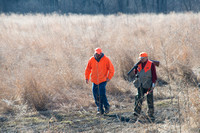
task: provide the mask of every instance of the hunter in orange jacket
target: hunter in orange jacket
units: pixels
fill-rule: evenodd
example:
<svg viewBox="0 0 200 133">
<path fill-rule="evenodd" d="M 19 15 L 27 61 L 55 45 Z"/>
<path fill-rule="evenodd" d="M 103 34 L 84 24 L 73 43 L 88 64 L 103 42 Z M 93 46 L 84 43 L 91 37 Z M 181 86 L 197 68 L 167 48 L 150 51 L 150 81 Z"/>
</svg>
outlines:
<svg viewBox="0 0 200 133">
<path fill-rule="evenodd" d="M 107 57 L 102 53 L 101 58 L 99 60 L 94 57 L 94 56 L 90 58 L 90 60 L 88 62 L 87 66 L 85 70 L 85 79 L 88 80 L 90 79 L 90 73 L 91 75 L 91 82 L 92 82 L 98 85 L 99 84 L 106 81 L 111 80 L 112 76 L 113 78 L 114 72 L 114 67 L 109 58 Z"/>
<path fill-rule="evenodd" d="M 109 110 L 110 106 L 107 99 L 106 92 L 106 85 L 109 80 L 113 77 L 114 73 L 114 69 L 113 65 L 108 57 L 105 56 L 100 48 L 97 48 L 96 47 L 94 56 L 90 58 L 90 59 L 85 70 L 85 77 L 87 85 L 89 83 L 90 75 L 91 74 L 92 87 L 94 99 L 97 106 L 97 114 L 105 114 L 109 113 Z M 105 112 L 104 110 L 105 108 Z"/>
</svg>

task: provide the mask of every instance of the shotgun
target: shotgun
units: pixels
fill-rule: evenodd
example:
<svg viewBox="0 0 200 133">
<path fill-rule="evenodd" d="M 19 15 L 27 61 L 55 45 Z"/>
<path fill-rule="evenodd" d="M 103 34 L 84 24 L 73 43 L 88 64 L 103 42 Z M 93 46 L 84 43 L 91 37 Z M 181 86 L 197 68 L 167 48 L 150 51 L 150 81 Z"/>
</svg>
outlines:
<svg viewBox="0 0 200 133">
<path fill-rule="evenodd" d="M 128 75 L 135 69 L 137 69 L 139 64 L 142 62 L 140 61 L 136 63 L 133 67 L 127 74 Z M 155 60 L 149 60 L 152 61 L 155 65 L 155 66 L 159 67 L 160 62 Z"/>
</svg>

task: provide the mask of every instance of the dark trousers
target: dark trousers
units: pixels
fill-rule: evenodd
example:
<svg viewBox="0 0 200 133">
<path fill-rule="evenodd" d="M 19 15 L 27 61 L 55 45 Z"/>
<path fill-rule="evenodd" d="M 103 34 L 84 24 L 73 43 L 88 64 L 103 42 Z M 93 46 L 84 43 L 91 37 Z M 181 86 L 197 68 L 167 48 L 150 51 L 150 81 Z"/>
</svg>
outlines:
<svg viewBox="0 0 200 133">
<path fill-rule="evenodd" d="M 143 100 L 144 102 L 144 94 L 147 93 L 148 89 L 146 89 L 141 87 L 139 88 L 138 89 L 138 94 L 135 98 L 135 107 L 134 109 L 135 115 L 139 115 L 141 111 Z M 153 97 L 153 91 L 151 91 L 147 96 L 148 111 L 148 114 L 150 117 L 153 116 L 154 112 L 154 108 Z"/>
<path fill-rule="evenodd" d="M 103 106 L 105 109 L 108 108 L 110 106 L 107 99 L 106 94 L 106 86 L 107 82 L 103 82 L 101 83 L 98 85 L 97 85 L 93 83 L 93 88 L 92 86 L 93 90 L 93 94 L 95 101 L 96 106 L 97 104 L 98 110 L 99 111 L 104 112 Z"/>
</svg>

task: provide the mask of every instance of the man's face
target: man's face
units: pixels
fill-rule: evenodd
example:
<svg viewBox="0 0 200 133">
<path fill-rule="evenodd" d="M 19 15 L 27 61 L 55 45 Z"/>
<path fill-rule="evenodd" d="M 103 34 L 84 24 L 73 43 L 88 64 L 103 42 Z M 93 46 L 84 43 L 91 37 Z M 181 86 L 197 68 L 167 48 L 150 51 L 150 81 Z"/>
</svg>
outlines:
<svg viewBox="0 0 200 133">
<path fill-rule="evenodd" d="M 98 60 L 101 56 L 101 52 L 100 54 L 96 53 L 95 54 L 95 55 Z"/>
<path fill-rule="evenodd" d="M 148 58 L 146 57 L 142 58 L 141 61 L 142 63 L 146 62 Z"/>
</svg>

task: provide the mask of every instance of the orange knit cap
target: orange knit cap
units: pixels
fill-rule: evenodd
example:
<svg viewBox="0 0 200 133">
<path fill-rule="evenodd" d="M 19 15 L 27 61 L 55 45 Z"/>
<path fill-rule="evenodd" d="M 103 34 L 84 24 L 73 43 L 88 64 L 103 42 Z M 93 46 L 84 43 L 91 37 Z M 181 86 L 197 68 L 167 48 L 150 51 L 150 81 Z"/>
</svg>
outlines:
<svg viewBox="0 0 200 133">
<path fill-rule="evenodd" d="M 103 52 L 102 51 L 101 48 L 96 48 L 95 51 L 95 53 L 99 54 Z"/>
<path fill-rule="evenodd" d="M 148 57 L 148 54 L 145 52 L 141 52 L 139 55 L 140 60 L 141 59 L 145 57 Z"/>
</svg>

